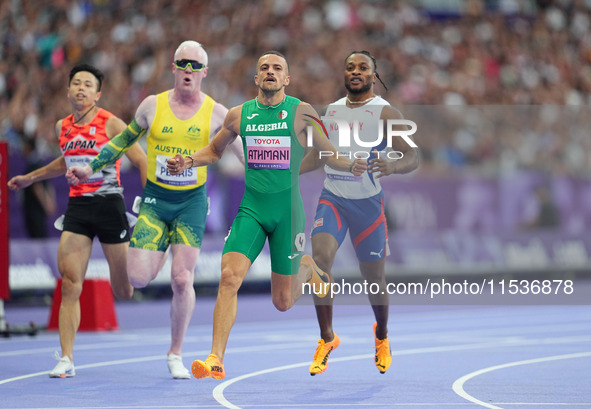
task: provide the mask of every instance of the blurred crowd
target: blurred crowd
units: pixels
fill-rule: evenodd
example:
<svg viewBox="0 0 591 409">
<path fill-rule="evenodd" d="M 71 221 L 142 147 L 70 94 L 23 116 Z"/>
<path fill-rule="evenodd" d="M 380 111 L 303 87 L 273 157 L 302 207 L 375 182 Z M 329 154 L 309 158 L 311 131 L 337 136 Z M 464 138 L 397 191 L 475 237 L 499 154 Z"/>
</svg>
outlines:
<svg viewBox="0 0 591 409">
<path fill-rule="evenodd" d="M 13 150 L 20 149 L 24 138 L 36 138 L 38 147 L 50 157 L 58 154 L 54 122 L 70 113 L 65 91 L 70 68 L 81 61 L 96 65 L 107 74 L 100 105 L 129 122 L 143 97 L 172 88 L 171 64 L 175 48 L 185 39 L 201 41 L 209 55 L 209 71 L 202 88 L 229 108 L 255 96 L 253 77 L 256 60 L 261 53 L 272 48 L 287 55 L 293 80 L 287 92 L 315 105 L 323 105 L 343 96 L 343 60 L 352 50 L 368 50 L 377 58 L 377 69 L 388 89 L 377 83 L 375 91 L 412 117 L 421 105 L 436 111 L 450 105 L 456 108 L 453 128 L 443 131 L 418 115 L 416 140 L 424 155 L 420 172 L 428 174 L 483 169 L 498 172 L 532 168 L 581 175 L 591 171 L 591 139 L 587 135 L 589 116 L 585 114 L 591 102 L 591 0 L 463 0 L 459 1 L 263 0 L 254 1 L 224 0 L 50 0 L 38 1 L 8 0 L 0 2 L 0 139 L 8 139 Z M 512 111 L 505 106 L 531 106 L 532 120 L 526 130 L 519 121 L 514 126 L 487 127 L 487 106 L 494 115 Z M 470 110 L 473 105 L 482 107 L 476 112 Z M 545 107 L 554 105 L 552 113 Z"/>
</svg>

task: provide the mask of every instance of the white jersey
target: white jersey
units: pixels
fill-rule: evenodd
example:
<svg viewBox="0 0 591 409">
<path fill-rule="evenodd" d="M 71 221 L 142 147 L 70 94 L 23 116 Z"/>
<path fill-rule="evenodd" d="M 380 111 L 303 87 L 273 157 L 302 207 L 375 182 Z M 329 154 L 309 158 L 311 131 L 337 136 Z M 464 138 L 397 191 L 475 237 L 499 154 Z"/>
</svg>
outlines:
<svg viewBox="0 0 591 409">
<path fill-rule="evenodd" d="M 383 147 L 362 147 L 357 144 L 353 135 L 353 125 L 355 120 L 359 122 L 359 139 L 364 142 L 376 141 L 380 132 L 379 127 L 381 113 L 384 106 L 389 106 L 388 102 L 378 95 L 368 103 L 358 107 L 347 107 L 346 102 L 346 97 L 342 98 L 328 106 L 323 121 L 330 140 L 340 155 L 346 156 L 353 160 L 357 158 L 368 158 L 368 154 L 373 150 L 384 151 Z M 360 176 L 355 176 L 348 172 L 341 172 L 325 166 L 326 176 L 324 186 L 330 192 L 338 196 L 349 199 L 364 199 L 377 195 L 382 189 L 379 180 L 374 178 L 372 174 L 365 172 Z M 330 118 L 348 121 L 350 129 L 350 147 L 339 146 L 339 132 L 338 125 Z"/>
</svg>

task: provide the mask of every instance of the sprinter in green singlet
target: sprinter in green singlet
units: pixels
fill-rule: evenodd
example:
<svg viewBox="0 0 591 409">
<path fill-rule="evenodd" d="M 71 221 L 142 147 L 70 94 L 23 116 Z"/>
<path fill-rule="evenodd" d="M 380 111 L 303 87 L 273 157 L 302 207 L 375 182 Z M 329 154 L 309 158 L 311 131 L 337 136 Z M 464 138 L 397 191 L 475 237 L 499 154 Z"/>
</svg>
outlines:
<svg viewBox="0 0 591 409">
<path fill-rule="evenodd" d="M 219 290 L 214 313 L 212 352 L 205 361 L 195 360 L 192 366 L 192 374 L 197 378 L 211 377 L 217 379 L 224 379 L 223 357 L 230 331 L 235 320 L 237 308 L 237 292 L 251 265 L 259 254 L 268 237 L 271 256 L 271 288 L 273 304 L 280 312 L 289 309 L 302 294 L 302 284 L 306 282 L 320 286 L 327 277 L 314 263 L 310 256 L 302 254 L 305 242 L 304 230 L 305 218 L 298 180 L 301 161 L 306 150 L 308 119 L 319 117 L 311 106 L 285 94 L 285 88 L 290 82 L 286 58 L 278 52 L 270 51 L 259 58 L 254 79 L 258 89 L 258 97 L 231 109 L 226 116 L 223 126 L 208 146 L 189 156 L 177 155 L 167 161 L 170 174 L 178 174 L 194 166 L 206 166 L 219 160 L 228 145 L 241 135 L 245 156 L 245 193 L 223 251 Z M 317 150 L 331 151 L 334 155 L 328 155 L 327 164 L 338 170 L 351 172 L 358 177 L 367 167 L 365 160 L 352 161 L 342 156 L 337 159 L 336 151 L 325 135 L 310 127 L 313 131 L 313 145 Z"/>
</svg>

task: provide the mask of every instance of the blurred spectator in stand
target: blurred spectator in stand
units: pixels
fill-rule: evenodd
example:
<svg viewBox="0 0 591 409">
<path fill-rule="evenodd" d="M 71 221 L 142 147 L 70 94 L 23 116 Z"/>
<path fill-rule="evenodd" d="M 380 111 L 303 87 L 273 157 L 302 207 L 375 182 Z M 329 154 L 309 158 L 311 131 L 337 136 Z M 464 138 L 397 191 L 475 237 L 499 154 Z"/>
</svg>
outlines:
<svg viewBox="0 0 591 409">
<path fill-rule="evenodd" d="M 30 99 L 44 110 L 38 113 L 38 124 L 47 123 L 68 113 L 68 107 L 60 96 L 68 67 L 83 60 L 91 62 L 113 79 L 107 85 L 103 102 L 124 119 L 131 120 L 140 101 L 168 85 L 169 50 L 186 37 L 197 37 L 211 51 L 211 64 L 220 68 L 209 74 L 204 90 L 226 106 L 234 106 L 249 98 L 254 62 L 262 49 L 276 49 L 288 55 L 298 76 L 290 85 L 292 93 L 316 105 L 326 104 L 339 97 L 340 78 L 325 74 L 338 71 L 342 62 L 338 57 L 356 49 L 373 49 L 389 90 L 380 95 L 393 104 L 413 110 L 404 116 L 413 120 L 417 110 L 424 106 L 427 121 L 422 121 L 419 144 L 424 159 L 417 175 L 484 174 L 493 176 L 533 170 L 554 172 L 561 167 L 570 176 L 588 175 L 591 171 L 591 139 L 585 136 L 591 124 L 591 116 L 584 113 L 591 103 L 591 1 L 578 0 L 541 0 L 399 1 L 319 0 L 245 1 L 137 0 L 44 0 L 35 2 L 0 1 L 0 126 L 4 129 L 23 129 L 23 105 Z M 441 132 L 437 126 L 430 133 L 428 119 L 452 106 L 460 110 L 459 118 L 475 118 L 466 110 L 482 106 L 483 122 L 474 124 L 458 122 L 449 132 Z M 542 106 L 557 106 L 558 120 L 540 127 L 547 115 Z M 21 147 L 10 132 L 0 135 L 10 141 L 12 151 Z M 530 122 L 518 117 L 519 107 L 532 107 L 526 116 Z M 55 138 L 47 141 L 57 146 Z"/>
<path fill-rule="evenodd" d="M 535 201 L 532 206 L 535 212 L 534 216 L 524 223 L 522 224 L 522 228 L 529 230 L 538 229 L 550 229 L 560 227 L 560 213 L 558 208 L 554 202 L 550 188 L 546 185 L 539 185 L 534 189 Z"/>
</svg>

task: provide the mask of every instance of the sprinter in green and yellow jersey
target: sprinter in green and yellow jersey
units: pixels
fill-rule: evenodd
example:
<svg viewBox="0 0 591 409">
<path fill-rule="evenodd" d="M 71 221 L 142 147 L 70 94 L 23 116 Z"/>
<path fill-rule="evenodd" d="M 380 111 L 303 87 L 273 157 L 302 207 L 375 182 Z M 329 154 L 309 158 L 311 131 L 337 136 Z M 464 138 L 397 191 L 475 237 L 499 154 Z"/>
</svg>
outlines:
<svg viewBox="0 0 591 409">
<path fill-rule="evenodd" d="M 310 120 L 318 120 L 318 115 L 310 105 L 285 94 L 285 88 L 290 82 L 287 60 L 279 53 L 271 50 L 258 59 L 255 83 L 258 88 L 258 97 L 231 109 L 225 119 L 222 128 L 208 146 L 192 155 L 179 154 L 167 161 L 170 174 L 183 174 L 197 166 L 209 165 L 220 159 L 226 147 L 240 135 L 245 155 L 245 193 L 223 250 L 220 285 L 214 313 L 213 343 L 211 353 L 205 361 L 195 360 L 192 366 L 193 375 L 197 378 L 211 377 L 217 379 L 224 378 L 223 358 L 230 331 L 235 320 L 237 308 L 237 292 L 251 265 L 257 257 L 268 238 L 271 257 L 271 288 L 273 304 L 280 312 L 289 309 L 301 295 L 304 283 L 309 282 L 316 285 L 320 292 L 327 290 L 324 279 L 328 276 L 318 269 L 309 255 L 302 255 L 305 243 L 305 216 L 298 182 L 300 166 L 310 138 L 315 149 L 326 152 L 327 164 L 335 169 L 361 175 L 367 167 L 365 160 L 352 161 L 345 157 L 337 158 L 336 151 L 325 135 L 312 126 L 308 127 Z"/>
<path fill-rule="evenodd" d="M 171 284 L 173 292 L 171 307 L 171 344 L 168 354 L 168 368 L 174 379 L 188 379 L 191 375 L 182 363 L 181 354 L 182 343 L 195 306 L 194 271 L 202 242 L 208 205 L 205 184 L 207 176 L 206 168 L 188 169 L 180 174 L 168 173 L 166 162 L 168 158 L 176 154 L 189 155 L 208 145 L 211 137 L 221 128 L 225 116 L 228 110 L 201 91 L 201 84 L 208 71 L 208 56 L 202 46 L 194 41 L 184 41 L 176 50 L 171 68 L 175 78 L 174 88 L 159 94 L 147 97 L 138 107 L 135 117 L 126 130 L 111 140 L 94 160 L 84 167 L 71 167 L 65 175 L 72 185 L 84 180 L 118 158 L 145 133 L 147 138 L 148 175 L 138 219 L 130 243 L 127 268 L 130 282 L 136 288 L 146 287 L 156 276 L 165 260 L 166 249 L 170 246 L 172 255 Z M 239 145 L 237 151 L 241 153 Z"/>
</svg>

